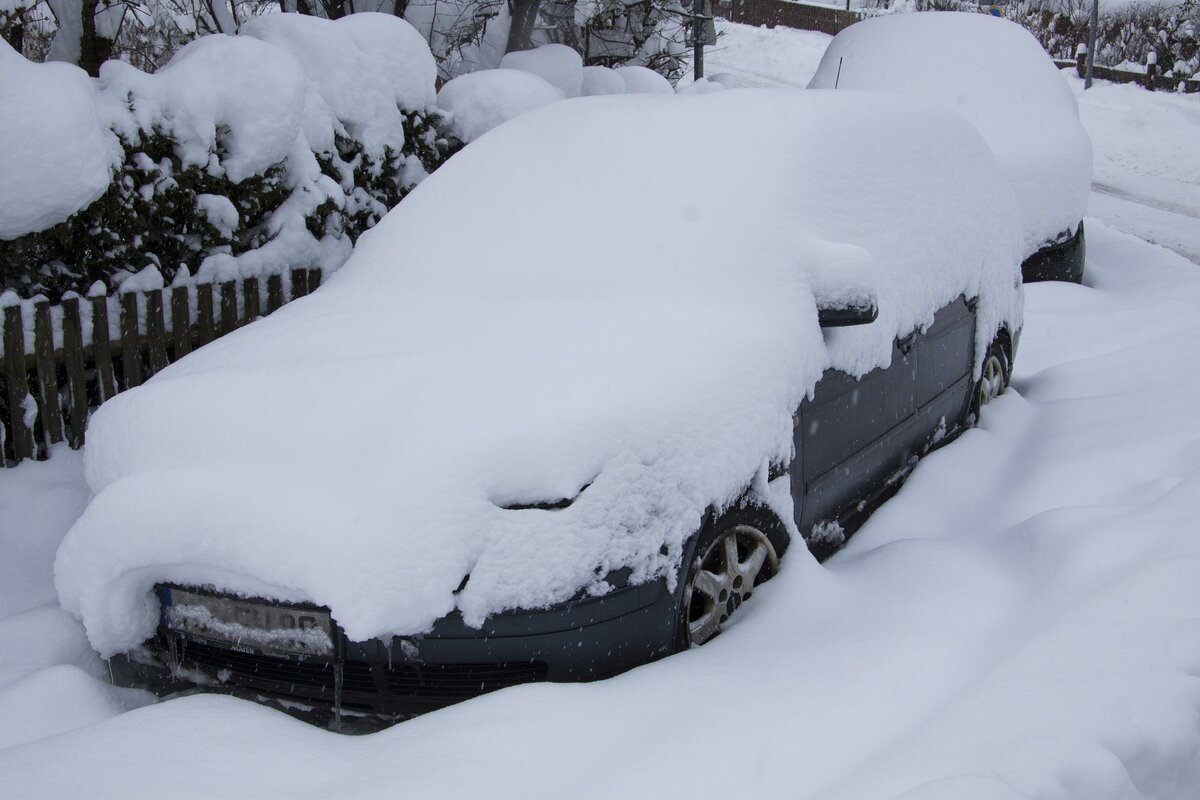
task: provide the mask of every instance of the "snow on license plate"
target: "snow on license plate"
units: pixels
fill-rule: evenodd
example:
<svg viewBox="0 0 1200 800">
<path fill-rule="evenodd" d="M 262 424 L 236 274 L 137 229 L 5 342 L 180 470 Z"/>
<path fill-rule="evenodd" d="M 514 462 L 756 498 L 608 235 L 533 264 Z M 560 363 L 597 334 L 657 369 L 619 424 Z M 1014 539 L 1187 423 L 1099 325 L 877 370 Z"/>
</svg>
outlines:
<svg viewBox="0 0 1200 800">
<path fill-rule="evenodd" d="M 332 622 L 329 612 L 314 608 L 278 605 L 163 586 L 163 623 L 171 630 L 240 650 L 320 656 L 333 655 Z"/>
</svg>

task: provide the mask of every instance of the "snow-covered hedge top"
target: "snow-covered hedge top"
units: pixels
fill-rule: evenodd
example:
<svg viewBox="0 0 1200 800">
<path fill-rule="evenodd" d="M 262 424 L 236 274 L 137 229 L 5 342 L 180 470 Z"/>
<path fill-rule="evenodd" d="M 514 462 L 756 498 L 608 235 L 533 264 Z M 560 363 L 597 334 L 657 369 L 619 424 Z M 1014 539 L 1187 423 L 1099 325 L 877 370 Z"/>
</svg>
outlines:
<svg viewBox="0 0 1200 800">
<path fill-rule="evenodd" d="M 808 88 L 887 90 L 940 102 L 962 114 L 978 129 L 997 157 L 1016 193 L 1022 216 L 1026 256 L 1080 223 L 1086 208 L 1092 169 L 1091 143 L 1079 120 L 1076 100 L 1062 75 L 1034 37 L 1018 24 L 985 15 L 950 12 L 893 15 L 866 20 L 844 30 L 832 40 Z"/>
<path fill-rule="evenodd" d="M 465 74 L 448 81 L 437 94 L 437 106 L 450 117 L 452 135 L 464 142 L 470 142 L 498 125 L 533 109 L 565 98 L 614 94 L 675 94 L 671 84 L 660 74 L 642 66 L 625 66 L 614 69 L 596 66 L 584 67 L 580 55 L 562 44 L 548 44 L 530 50 L 511 53 L 504 56 L 498 69 L 487 69 Z"/>
<path fill-rule="evenodd" d="M 580 96 L 584 70 L 581 56 L 573 49 L 561 44 L 547 44 L 533 49 L 508 53 L 501 59 L 499 67 L 505 69 L 519 70 L 537 75 L 559 89 L 565 97 Z"/>
<path fill-rule="evenodd" d="M 541 106 L 565 99 L 562 91 L 538 75 L 517 69 L 499 68 L 468 73 L 453 79 L 445 84 L 437 94 L 437 107 L 449 117 L 451 133 L 462 142 L 471 142 L 493 128 L 511 119 Z"/>
<path fill-rule="evenodd" d="M 305 131 L 309 145 L 318 150 L 330 150 L 334 144 L 331 132 L 336 129 L 362 144 L 369 155 L 380 158 L 386 146 L 398 152 L 404 144 L 402 109 L 412 111 L 429 109 L 434 106 L 437 68 L 427 44 L 412 26 L 391 14 L 357 13 L 345 16 L 332 25 L 319 18 L 298 14 L 273 14 L 256 17 L 242 28 L 242 35 L 258 38 L 288 52 L 300 63 L 316 97 L 309 97 Z"/>
<path fill-rule="evenodd" d="M 264 225 L 269 242 L 237 256 L 219 253 L 200 269 L 213 279 L 302 265 L 337 268 L 349 252 L 349 237 L 311 233 L 308 223 L 317 208 L 329 200 L 340 209 L 364 195 L 347 174 L 355 166 L 380 172 L 386 162 L 399 162 L 397 183 L 407 186 L 423 177 L 424 170 L 405 139 L 405 112 L 431 112 L 435 99 L 436 66 L 427 44 L 407 22 L 390 14 L 358 13 L 333 21 L 295 14 L 274 14 L 252 20 L 239 36 L 208 35 L 191 42 L 153 75 L 116 60 L 104 63 L 97 82 L 81 70 L 60 64 L 32 64 L 0 42 L 0 237 L 11 239 L 59 224 L 103 195 L 123 157 L 121 142 L 136 152 L 152 136 L 165 136 L 183 168 L 196 167 L 237 184 L 281 165 L 290 195 Z M 338 157 L 338 136 L 358 148 L 368 164 L 344 164 L 347 173 L 336 181 L 323 173 L 317 159 Z M 239 218 L 227 201 L 210 219 L 219 230 L 235 228 Z M 163 264 L 169 280 L 179 264 Z M 180 178 L 165 167 L 164 183 Z M 366 209 L 381 216 L 387 207 Z"/>
<path fill-rule="evenodd" d="M 184 164 L 205 164 L 219 144 L 226 173 L 236 182 L 285 159 L 292 151 L 300 134 L 311 151 L 333 151 L 336 133 L 360 141 L 368 155 L 379 158 L 387 146 L 398 152 L 404 142 L 402 110 L 423 110 L 433 106 L 436 67 L 426 44 L 409 24 L 392 15 L 361 13 L 333 21 L 296 14 L 273 14 L 250 21 L 239 36 L 213 35 L 201 37 L 180 50 L 165 67 L 149 75 L 121 61 L 108 61 L 101 68 L 100 84 L 106 96 L 120 108 L 112 110 L 114 128 L 135 139 L 139 130 L 159 129 L 171 137 Z"/>
<path fill-rule="evenodd" d="M 979 135 L 951 111 L 885 94 L 735 90 L 687 97 L 588 97 L 551 104 L 499 127 L 453 157 L 363 238 L 347 265 L 315 293 L 200 350 L 101 407 L 88 429 L 87 478 L 96 496 L 57 554 L 56 579 L 63 605 L 83 619 L 92 643 L 105 655 L 134 646 L 152 631 L 158 617 L 150 587 L 159 580 L 210 583 L 246 593 L 326 603 L 352 639 L 423 630 L 457 606 L 472 625 L 500 609 L 552 604 L 585 589 L 603 593 L 607 571 L 628 565 L 636 582 L 674 574 L 684 543 L 708 507 L 733 501 L 774 463 L 791 459 L 792 413 L 829 365 L 860 374 L 889 362 L 894 337 L 932 321 L 936 309 L 962 293 L 980 297 L 980 342 L 1020 320 L 1019 235 L 1013 194 Z M 821 332 L 813 300 L 866 287 L 877 293 L 881 317 L 872 325 Z M 575 497 L 565 510 L 505 510 L 505 506 Z"/>
<path fill-rule="evenodd" d="M 234 183 L 263 171 L 287 157 L 300 130 L 307 90 L 301 65 L 286 52 L 251 37 L 216 34 L 197 39 L 179 51 L 168 64 L 152 75 L 115 59 L 102 65 L 99 84 L 112 105 L 112 126 L 130 140 L 137 141 L 140 131 L 159 130 L 170 137 L 184 166 L 206 166 L 219 145 L 223 151 L 221 166 Z"/>
<path fill-rule="evenodd" d="M 92 81 L 82 69 L 62 63 L 34 64 L 16 52 L 0 36 L 0 239 L 10 239 L 54 226 L 101 196 L 109 184 L 111 171 L 122 154 L 115 136 L 101 125 L 97 109 L 97 95 Z"/>
</svg>

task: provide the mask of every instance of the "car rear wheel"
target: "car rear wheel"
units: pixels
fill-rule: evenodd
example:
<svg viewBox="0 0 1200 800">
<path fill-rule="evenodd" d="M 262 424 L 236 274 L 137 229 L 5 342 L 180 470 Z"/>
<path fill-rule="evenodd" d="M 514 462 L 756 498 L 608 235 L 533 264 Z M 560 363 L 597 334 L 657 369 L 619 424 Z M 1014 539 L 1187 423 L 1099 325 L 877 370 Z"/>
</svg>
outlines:
<svg viewBox="0 0 1200 800">
<path fill-rule="evenodd" d="M 1006 350 L 1000 340 L 995 340 L 990 346 L 985 357 L 980 377 L 976 383 L 972 400 L 972 411 L 973 421 L 977 422 L 982 408 L 1002 394 L 1008 386 L 1010 363 Z"/>
<path fill-rule="evenodd" d="M 677 639 L 680 650 L 698 646 L 710 640 L 723 630 L 730 618 L 751 595 L 754 589 L 777 571 L 780 549 L 778 523 L 770 512 L 757 508 L 739 508 L 722 515 L 702 531 L 692 561 L 687 570 L 677 626 Z"/>
</svg>

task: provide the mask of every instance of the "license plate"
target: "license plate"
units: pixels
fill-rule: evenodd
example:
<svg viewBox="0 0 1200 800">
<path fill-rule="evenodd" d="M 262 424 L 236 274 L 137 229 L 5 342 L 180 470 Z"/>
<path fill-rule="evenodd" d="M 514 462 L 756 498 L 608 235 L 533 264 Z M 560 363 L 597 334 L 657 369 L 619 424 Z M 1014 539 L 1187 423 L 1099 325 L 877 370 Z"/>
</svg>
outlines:
<svg viewBox="0 0 1200 800">
<path fill-rule="evenodd" d="M 333 623 L 328 611 L 317 608 L 281 605 L 172 587 L 160 587 L 164 626 L 169 630 L 244 652 L 282 653 L 296 655 L 333 656 Z"/>
</svg>

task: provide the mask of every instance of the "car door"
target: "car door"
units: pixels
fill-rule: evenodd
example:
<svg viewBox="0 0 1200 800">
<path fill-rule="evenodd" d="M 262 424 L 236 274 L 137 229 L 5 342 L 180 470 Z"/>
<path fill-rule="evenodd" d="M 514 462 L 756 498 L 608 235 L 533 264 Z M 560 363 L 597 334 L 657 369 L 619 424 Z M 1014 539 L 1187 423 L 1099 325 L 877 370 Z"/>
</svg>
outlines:
<svg viewBox="0 0 1200 800">
<path fill-rule="evenodd" d="M 915 389 L 918 418 L 916 427 L 928 442 L 958 428 L 964 420 L 972 386 L 976 324 L 975 303 L 961 296 L 937 312 L 934 322 L 916 341 L 912 354 L 917 369 Z"/>
<path fill-rule="evenodd" d="M 911 340 L 894 342 L 891 365 L 875 370 L 857 379 L 839 370 L 827 371 L 815 388 L 813 396 L 802 403 L 794 429 L 796 456 L 791 475 L 798 527 L 807 538 L 821 524 L 837 520 L 847 510 L 869 496 L 907 461 L 910 438 L 909 431 L 916 407 L 914 362 L 910 353 Z"/>
</svg>

